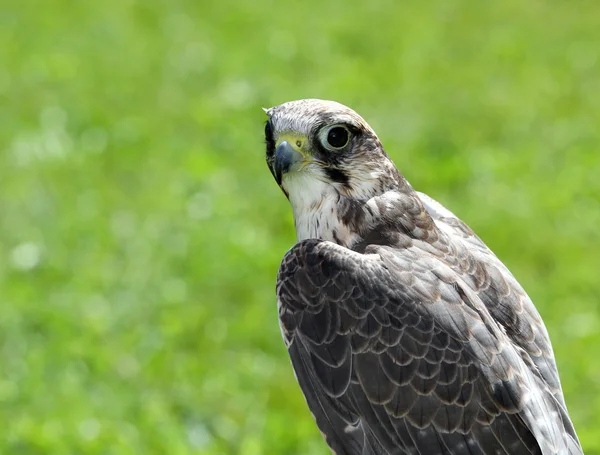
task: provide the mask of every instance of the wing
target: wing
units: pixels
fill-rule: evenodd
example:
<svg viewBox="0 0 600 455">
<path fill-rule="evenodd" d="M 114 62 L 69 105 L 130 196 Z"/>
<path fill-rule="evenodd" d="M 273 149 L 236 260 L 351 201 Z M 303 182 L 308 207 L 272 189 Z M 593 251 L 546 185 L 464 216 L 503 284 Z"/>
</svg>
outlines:
<svg viewBox="0 0 600 455">
<path fill-rule="evenodd" d="M 417 193 L 438 228 L 448 236 L 455 248 L 452 252 L 447 251 L 444 259 L 453 270 L 467 279 L 471 288 L 476 292 L 494 319 L 503 327 L 511 341 L 528 353 L 545 382 L 547 383 L 556 399 L 566 408 L 553 352 L 548 333 L 538 312 L 528 295 L 505 266 L 470 228 L 450 211 L 424 193 Z"/>
<path fill-rule="evenodd" d="M 581 453 L 565 410 L 555 398 L 527 353 L 512 342 L 478 296 L 460 276 L 438 258 L 413 246 L 399 252 L 387 247 L 368 247 L 364 255 L 328 242 L 306 239 L 287 252 L 280 268 L 277 287 L 280 323 L 298 380 L 312 412 L 329 445 L 337 455 L 418 453 L 425 454 L 512 454 L 531 453 L 554 454 Z"/>
</svg>

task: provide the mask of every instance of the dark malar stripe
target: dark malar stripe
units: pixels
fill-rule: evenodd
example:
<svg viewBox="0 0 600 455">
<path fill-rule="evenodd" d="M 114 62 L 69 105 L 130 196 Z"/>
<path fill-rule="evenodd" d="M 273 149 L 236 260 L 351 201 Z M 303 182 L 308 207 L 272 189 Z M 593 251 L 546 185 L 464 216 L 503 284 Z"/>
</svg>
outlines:
<svg viewBox="0 0 600 455">
<path fill-rule="evenodd" d="M 349 180 L 348 176 L 342 171 L 338 169 L 327 167 L 325 170 L 327 175 L 332 182 L 340 183 L 344 185 L 347 185 Z"/>
</svg>

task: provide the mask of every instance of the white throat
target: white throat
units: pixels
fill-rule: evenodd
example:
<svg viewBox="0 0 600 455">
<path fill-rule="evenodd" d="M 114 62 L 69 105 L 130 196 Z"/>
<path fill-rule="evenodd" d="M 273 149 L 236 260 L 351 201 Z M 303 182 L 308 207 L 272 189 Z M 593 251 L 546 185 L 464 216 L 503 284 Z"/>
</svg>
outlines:
<svg viewBox="0 0 600 455">
<path fill-rule="evenodd" d="M 338 213 L 339 195 L 332 184 L 321 181 L 309 173 L 305 172 L 296 172 L 284 175 L 283 187 L 288 193 L 289 200 L 292 207 L 298 241 L 309 239 L 323 239 L 348 246 L 361 239 L 358 235 L 351 232 L 341 220 Z"/>
</svg>

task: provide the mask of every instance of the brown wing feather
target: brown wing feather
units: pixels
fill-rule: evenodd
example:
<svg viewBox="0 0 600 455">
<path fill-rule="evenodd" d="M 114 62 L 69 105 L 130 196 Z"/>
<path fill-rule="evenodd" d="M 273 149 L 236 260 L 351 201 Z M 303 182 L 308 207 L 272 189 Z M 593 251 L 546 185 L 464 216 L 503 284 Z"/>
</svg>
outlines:
<svg viewBox="0 0 600 455">
<path fill-rule="evenodd" d="M 492 316 L 505 330 L 512 342 L 528 353 L 543 379 L 547 383 L 556 399 L 566 408 L 551 344 L 547 331 L 539 314 L 530 298 L 511 273 L 476 234 L 461 220 L 434 200 L 422 193 L 417 193 L 439 229 L 447 235 L 456 249 L 453 253 L 444 258 L 452 269 L 468 279 L 471 287 L 478 295 Z"/>
<path fill-rule="evenodd" d="M 293 247 L 284 258 L 278 277 L 277 291 L 282 329 L 299 383 L 321 430 L 337 455 L 420 453 L 424 454 L 549 453 L 582 453 L 578 443 L 565 410 L 554 398 L 544 379 L 537 373 L 528 353 L 514 344 L 468 282 L 444 262 L 415 246 L 400 252 L 387 247 L 369 247 L 363 255 L 328 242 L 306 240 Z"/>
</svg>

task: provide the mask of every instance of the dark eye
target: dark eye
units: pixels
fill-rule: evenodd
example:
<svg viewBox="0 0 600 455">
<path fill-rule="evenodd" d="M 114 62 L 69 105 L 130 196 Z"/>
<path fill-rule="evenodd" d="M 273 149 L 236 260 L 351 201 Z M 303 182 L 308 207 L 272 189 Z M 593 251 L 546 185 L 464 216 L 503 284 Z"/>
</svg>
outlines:
<svg viewBox="0 0 600 455">
<path fill-rule="evenodd" d="M 269 121 L 267 121 L 265 125 L 265 139 L 268 141 L 272 140 L 273 136 L 271 122 Z"/>
<path fill-rule="evenodd" d="M 337 126 L 330 129 L 327 135 L 327 142 L 330 147 L 337 149 L 343 148 L 348 144 L 350 135 L 348 130 L 341 126 Z"/>
<path fill-rule="evenodd" d="M 265 134 L 266 150 L 267 156 L 271 156 L 274 154 L 275 146 L 274 138 L 273 137 L 272 126 L 270 121 L 268 121 L 265 126 Z"/>
</svg>

